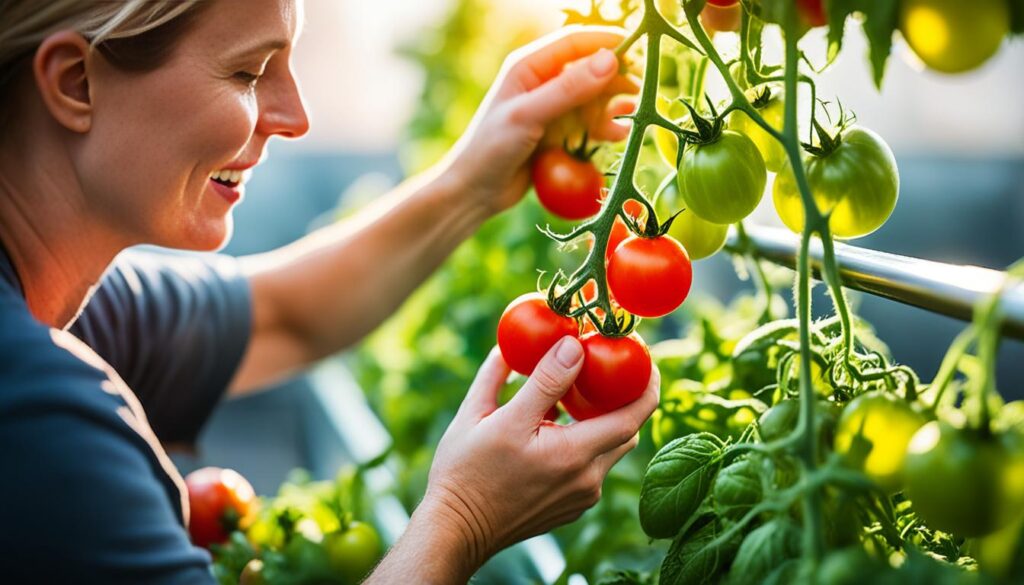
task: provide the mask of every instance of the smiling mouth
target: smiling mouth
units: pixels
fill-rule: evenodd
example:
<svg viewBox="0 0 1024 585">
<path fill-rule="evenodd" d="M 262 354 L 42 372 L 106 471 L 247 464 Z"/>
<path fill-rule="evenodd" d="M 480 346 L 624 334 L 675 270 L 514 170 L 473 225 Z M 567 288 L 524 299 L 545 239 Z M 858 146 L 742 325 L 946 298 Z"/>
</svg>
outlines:
<svg viewBox="0 0 1024 585">
<path fill-rule="evenodd" d="M 220 184 L 233 189 L 237 187 L 246 180 L 249 173 L 247 171 L 237 170 L 228 170 L 226 169 L 215 172 L 210 175 L 210 179 Z"/>
</svg>

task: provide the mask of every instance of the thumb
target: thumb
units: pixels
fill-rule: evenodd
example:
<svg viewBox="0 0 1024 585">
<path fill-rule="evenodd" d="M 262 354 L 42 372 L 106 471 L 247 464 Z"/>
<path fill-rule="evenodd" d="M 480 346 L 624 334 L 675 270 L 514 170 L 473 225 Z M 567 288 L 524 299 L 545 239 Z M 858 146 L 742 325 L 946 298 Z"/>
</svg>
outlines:
<svg viewBox="0 0 1024 585">
<path fill-rule="evenodd" d="M 573 384 L 583 363 L 583 350 L 579 341 L 574 337 L 566 336 L 553 346 L 540 361 L 527 381 L 505 407 L 514 418 L 531 422 L 539 422 L 550 409 L 557 403 Z"/>
<path fill-rule="evenodd" d="M 488 415 L 497 408 L 497 397 L 511 370 L 504 360 L 496 345 L 491 351 L 481 366 L 457 414 L 457 419 L 466 416 L 478 420 Z"/>
<path fill-rule="evenodd" d="M 560 74 L 519 98 L 526 102 L 523 110 L 529 112 L 536 122 L 546 125 L 567 112 L 584 104 L 600 96 L 612 80 L 616 78 L 619 62 L 613 51 L 603 48 L 588 57 L 567 66 Z"/>
</svg>

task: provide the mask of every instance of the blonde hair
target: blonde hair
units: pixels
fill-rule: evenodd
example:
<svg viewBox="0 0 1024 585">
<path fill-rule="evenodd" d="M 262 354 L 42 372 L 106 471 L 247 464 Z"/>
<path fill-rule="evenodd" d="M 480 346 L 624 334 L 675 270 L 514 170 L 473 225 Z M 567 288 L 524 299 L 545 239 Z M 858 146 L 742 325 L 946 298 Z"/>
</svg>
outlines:
<svg viewBox="0 0 1024 585">
<path fill-rule="evenodd" d="M 0 0 L 0 117 L 8 109 L 6 105 L 10 84 L 23 70 L 42 41 L 55 32 L 63 30 L 74 30 L 88 40 L 94 49 L 98 49 L 117 66 L 133 70 L 153 69 L 166 58 L 177 39 L 191 23 L 203 5 L 207 4 L 212 0 L 45 0 Z"/>
</svg>

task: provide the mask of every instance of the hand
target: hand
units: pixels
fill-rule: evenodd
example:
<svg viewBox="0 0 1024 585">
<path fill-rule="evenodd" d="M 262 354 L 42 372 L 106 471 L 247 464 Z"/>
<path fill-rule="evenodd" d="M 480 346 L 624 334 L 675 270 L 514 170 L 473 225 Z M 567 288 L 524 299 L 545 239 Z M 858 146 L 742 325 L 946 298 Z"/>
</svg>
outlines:
<svg viewBox="0 0 1024 585">
<path fill-rule="evenodd" d="M 477 199 L 491 213 L 497 213 L 513 205 L 521 199 L 530 182 L 529 160 L 549 128 L 573 113 L 578 115 L 589 136 L 598 140 L 619 141 L 628 135 L 629 127 L 611 119 L 616 116 L 630 113 L 635 105 L 631 101 L 608 102 L 613 95 L 637 92 L 637 84 L 618 73 L 619 61 L 611 50 L 624 40 L 621 30 L 607 27 L 568 27 L 517 50 L 507 58 L 496 80 L 464 135 L 449 154 L 445 171 L 455 176 L 462 192 Z M 560 145 L 563 137 L 552 137 Z"/>
<path fill-rule="evenodd" d="M 502 548 L 574 520 L 599 501 L 604 478 L 612 466 L 637 445 L 637 432 L 658 405 L 660 374 L 654 367 L 646 390 L 638 400 L 612 413 L 564 426 L 544 420 L 544 415 L 572 385 L 582 365 L 582 348 L 577 339 L 566 337 L 547 353 L 523 387 L 504 407 L 497 408 L 497 396 L 510 371 L 496 347 L 482 366 L 461 407 L 439 444 L 429 476 L 427 493 L 421 507 L 434 510 L 467 540 L 473 570 Z M 438 521 L 435 526 L 439 531 L 445 522 Z"/>
</svg>

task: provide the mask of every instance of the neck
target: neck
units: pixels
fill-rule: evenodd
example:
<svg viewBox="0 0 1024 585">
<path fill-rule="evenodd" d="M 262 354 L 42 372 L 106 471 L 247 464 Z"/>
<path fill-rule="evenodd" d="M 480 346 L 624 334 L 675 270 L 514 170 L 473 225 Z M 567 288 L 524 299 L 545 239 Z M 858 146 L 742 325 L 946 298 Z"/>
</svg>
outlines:
<svg viewBox="0 0 1024 585">
<path fill-rule="evenodd" d="M 42 144 L 37 140 L 19 140 L 21 149 L 0 148 L 0 241 L 6 250 L 17 273 L 30 311 L 37 320 L 51 327 L 65 329 L 73 322 L 109 264 L 119 252 L 133 243 L 117 237 L 113 230 L 105 229 L 102 221 L 90 212 L 65 147 L 58 143 Z"/>
</svg>

